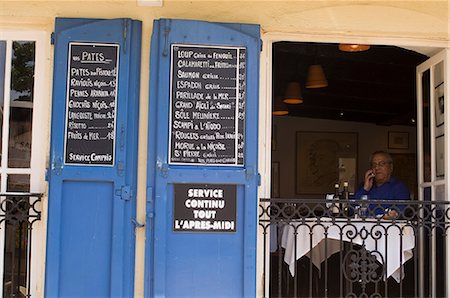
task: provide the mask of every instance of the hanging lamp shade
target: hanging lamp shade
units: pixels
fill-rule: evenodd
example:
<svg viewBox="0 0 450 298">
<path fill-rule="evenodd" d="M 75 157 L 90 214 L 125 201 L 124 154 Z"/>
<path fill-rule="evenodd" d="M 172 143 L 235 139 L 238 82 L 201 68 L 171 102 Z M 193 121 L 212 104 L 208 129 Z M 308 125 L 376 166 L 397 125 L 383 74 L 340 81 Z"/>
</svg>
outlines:
<svg viewBox="0 0 450 298">
<path fill-rule="evenodd" d="M 275 115 L 281 116 L 289 114 L 289 112 L 287 106 L 282 100 L 282 98 L 277 96 L 274 101 L 273 105 L 272 114 Z"/>
<path fill-rule="evenodd" d="M 310 65 L 308 69 L 307 81 L 305 85 L 306 88 L 320 88 L 328 86 L 328 82 L 325 76 L 322 66 L 318 64 L 314 64 L 316 65 Z"/>
<path fill-rule="evenodd" d="M 290 82 L 287 87 L 283 101 L 284 103 L 291 104 L 299 104 L 303 103 L 303 101 L 301 93 L 301 87 L 299 83 L 297 82 Z"/>
<path fill-rule="evenodd" d="M 339 46 L 339 50 L 346 52 L 357 52 L 366 51 L 370 49 L 370 47 L 369 45 L 357 44 L 340 44 Z"/>
</svg>

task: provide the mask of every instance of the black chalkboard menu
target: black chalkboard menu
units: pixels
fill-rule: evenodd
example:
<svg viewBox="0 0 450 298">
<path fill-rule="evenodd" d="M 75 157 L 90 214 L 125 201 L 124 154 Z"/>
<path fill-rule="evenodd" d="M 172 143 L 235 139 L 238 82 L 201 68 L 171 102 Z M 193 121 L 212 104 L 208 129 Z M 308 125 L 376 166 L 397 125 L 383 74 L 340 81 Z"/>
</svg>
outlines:
<svg viewBox="0 0 450 298">
<path fill-rule="evenodd" d="M 67 92 L 66 99 L 65 146 L 65 163 L 79 165 L 114 165 L 116 107 L 118 74 L 118 62 L 119 44 L 69 43 Z"/>
<path fill-rule="evenodd" d="M 246 49 L 241 47 L 228 47 L 173 44 L 171 50 L 171 97 L 169 163 L 174 164 L 194 164 L 210 166 L 218 165 L 235 166 L 242 166 L 244 162 L 245 126 L 246 53 Z"/>
<path fill-rule="evenodd" d="M 236 185 L 218 184 L 174 184 L 174 201 L 173 230 L 180 232 L 236 232 Z"/>
</svg>

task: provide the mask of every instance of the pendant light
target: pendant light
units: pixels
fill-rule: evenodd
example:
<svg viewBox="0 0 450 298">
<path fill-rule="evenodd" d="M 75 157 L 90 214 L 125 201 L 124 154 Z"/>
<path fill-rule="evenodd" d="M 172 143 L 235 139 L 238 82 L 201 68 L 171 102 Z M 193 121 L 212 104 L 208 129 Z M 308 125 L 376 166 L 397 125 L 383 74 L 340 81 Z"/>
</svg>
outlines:
<svg viewBox="0 0 450 298">
<path fill-rule="evenodd" d="M 328 82 L 326 78 L 322 67 L 318 62 L 320 59 L 321 53 L 320 55 L 320 50 L 319 46 L 315 45 L 313 49 L 314 51 L 314 63 L 309 66 L 308 69 L 307 77 L 305 87 L 309 89 L 312 88 L 322 88 L 328 86 Z"/>
<path fill-rule="evenodd" d="M 339 50 L 346 52 L 357 52 L 366 51 L 370 49 L 370 47 L 369 45 L 359 44 L 340 44 L 339 46 Z"/>
<path fill-rule="evenodd" d="M 300 83 L 296 82 L 290 82 L 287 87 L 283 101 L 284 103 L 291 104 L 299 104 L 303 103 L 303 101 L 301 93 L 301 88 Z"/>
<path fill-rule="evenodd" d="M 307 79 L 305 86 L 307 88 L 320 88 L 328 86 L 328 82 L 325 76 L 322 66 L 319 64 L 309 65 Z"/>
<path fill-rule="evenodd" d="M 289 112 L 286 104 L 283 102 L 281 97 L 279 96 L 277 96 L 274 101 L 273 104 L 272 114 L 274 115 L 281 116 L 289 114 Z"/>
</svg>

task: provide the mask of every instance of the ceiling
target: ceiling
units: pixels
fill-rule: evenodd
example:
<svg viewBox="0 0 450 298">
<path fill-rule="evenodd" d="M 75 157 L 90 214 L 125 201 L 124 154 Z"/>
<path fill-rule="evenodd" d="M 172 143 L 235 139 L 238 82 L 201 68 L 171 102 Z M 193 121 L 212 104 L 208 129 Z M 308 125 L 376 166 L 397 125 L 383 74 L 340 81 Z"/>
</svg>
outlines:
<svg viewBox="0 0 450 298">
<path fill-rule="evenodd" d="M 273 46 L 273 69 L 273 98 L 283 98 L 288 82 L 296 81 L 300 83 L 302 88 L 303 103 L 298 105 L 288 105 L 289 115 L 303 117 L 373 123 L 379 125 L 416 125 L 412 120 L 416 118 L 416 94 L 415 90 L 416 66 L 425 61 L 428 57 L 412 50 L 391 46 L 371 46 L 368 51 L 360 52 L 343 52 L 338 49 L 338 44 L 324 43 L 277 42 Z M 309 89 L 304 87 L 306 80 L 308 67 L 313 64 L 321 64 L 328 82 L 328 87 Z"/>
</svg>

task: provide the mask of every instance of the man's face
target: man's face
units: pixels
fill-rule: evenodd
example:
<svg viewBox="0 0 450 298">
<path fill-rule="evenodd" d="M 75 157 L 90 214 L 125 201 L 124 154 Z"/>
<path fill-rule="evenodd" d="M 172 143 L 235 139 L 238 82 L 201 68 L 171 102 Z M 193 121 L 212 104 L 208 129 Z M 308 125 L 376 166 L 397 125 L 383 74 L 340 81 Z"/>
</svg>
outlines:
<svg viewBox="0 0 450 298">
<path fill-rule="evenodd" d="M 375 179 L 376 184 L 381 184 L 389 180 L 393 169 L 392 162 L 389 161 L 387 157 L 383 154 L 375 154 L 372 159 L 371 166 L 373 171 L 375 175 L 374 179 Z"/>
</svg>

